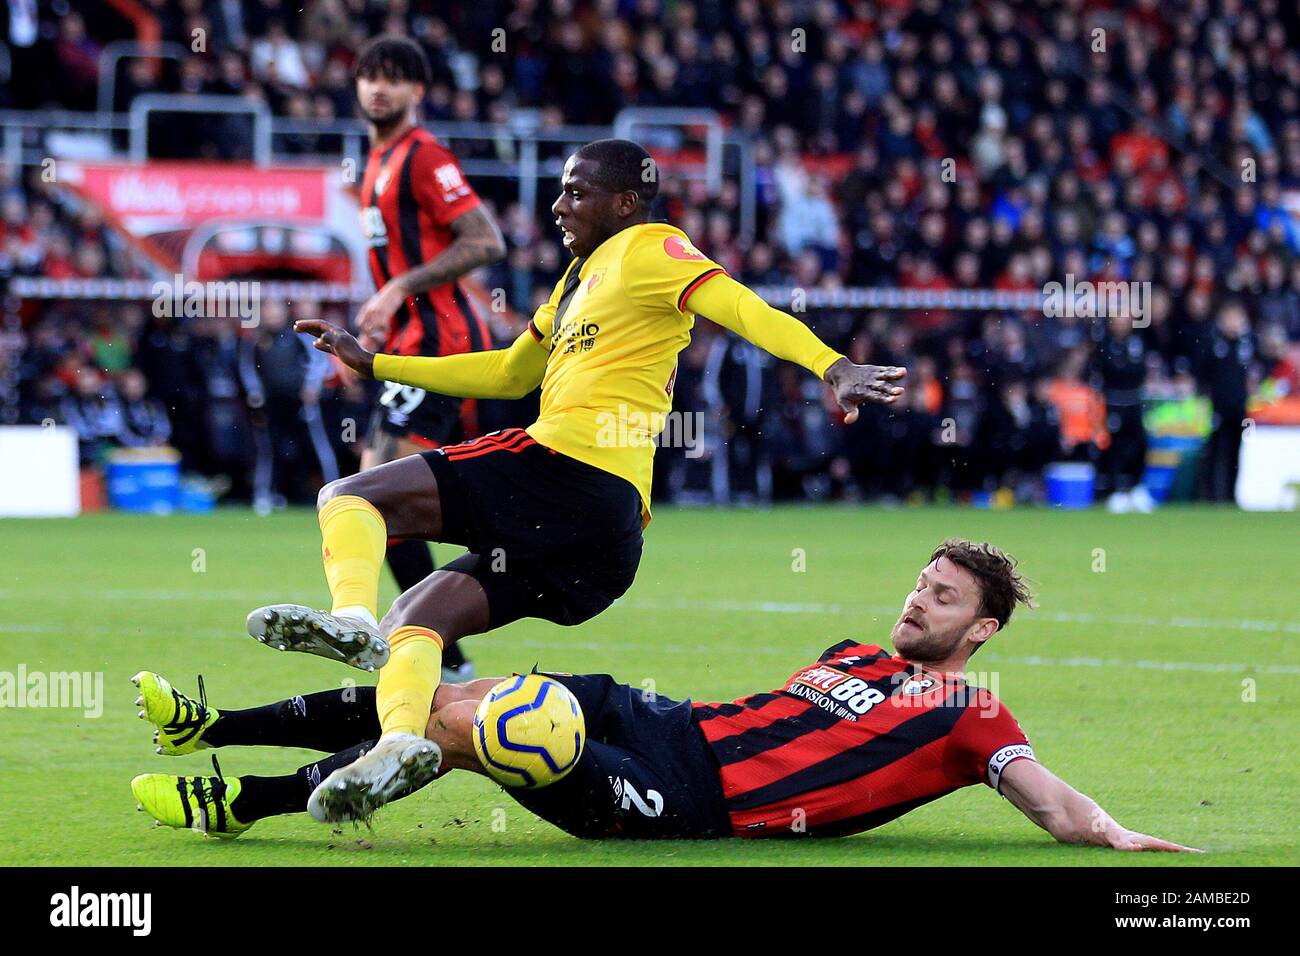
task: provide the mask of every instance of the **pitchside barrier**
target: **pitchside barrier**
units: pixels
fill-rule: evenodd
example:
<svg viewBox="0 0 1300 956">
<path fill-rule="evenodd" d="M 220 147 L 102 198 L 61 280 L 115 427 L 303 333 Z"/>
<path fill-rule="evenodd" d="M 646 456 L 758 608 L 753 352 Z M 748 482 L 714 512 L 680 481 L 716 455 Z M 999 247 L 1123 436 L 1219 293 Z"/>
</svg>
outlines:
<svg viewBox="0 0 1300 956">
<path fill-rule="evenodd" d="M 0 517 L 71 517 L 81 512 L 81 495 L 79 485 L 78 441 L 76 432 L 72 428 L 51 424 L 40 426 L 0 426 Z"/>
<path fill-rule="evenodd" d="M 987 289 L 965 290 L 914 290 L 880 287 L 806 289 L 790 286 L 760 286 L 755 289 L 766 301 L 800 315 L 821 310 L 992 311 L 1042 314 L 1051 292 L 1013 292 Z M 1251 422 L 1244 423 L 1240 474 L 1237 487 L 1237 503 L 1248 510 L 1295 510 L 1300 480 L 1300 428 Z M 153 280 L 16 278 L 10 282 L 9 294 L 23 300 L 151 302 L 154 309 L 163 296 L 169 314 L 181 317 L 190 314 L 213 315 L 211 309 L 220 304 L 202 297 L 214 283 L 195 283 L 189 293 L 170 279 Z M 26 455 L 29 439 L 11 435 L 7 444 L 0 442 L 0 482 L 17 483 L 17 473 L 56 473 L 59 480 L 41 487 L 30 504 L 9 505 L 8 513 L 75 514 L 75 491 L 75 447 L 70 479 L 67 449 L 62 444 L 56 461 L 53 442 L 40 446 L 42 454 L 20 469 L 4 466 L 20 460 L 14 454 Z M 267 281 L 258 285 L 261 298 L 290 302 L 310 301 L 345 304 L 352 310 L 371 294 L 368 286 L 346 283 Z M 1177 433 L 1167 442 L 1162 428 L 1153 432 L 1148 472 L 1163 497 L 1173 476 L 1164 474 L 1179 466 L 1170 456 L 1173 443 L 1183 461 L 1196 454 L 1202 436 Z M 490 309 L 502 297 L 480 288 L 473 297 L 479 309 Z M 17 494 L 5 494 L 0 501 L 18 502 Z M 1152 395 L 1150 407 L 1159 407 L 1163 397 Z M 228 317 L 249 328 L 233 311 Z"/>
</svg>

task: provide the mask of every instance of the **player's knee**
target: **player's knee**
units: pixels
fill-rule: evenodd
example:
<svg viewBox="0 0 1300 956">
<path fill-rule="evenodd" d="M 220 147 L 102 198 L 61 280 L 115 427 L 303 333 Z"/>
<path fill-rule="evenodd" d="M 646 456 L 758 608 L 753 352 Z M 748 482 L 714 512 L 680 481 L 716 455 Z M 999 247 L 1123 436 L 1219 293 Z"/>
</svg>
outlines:
<svg viewBox="0 0 1300 956">
<path fill-rule="evenodd" d="M 318 510 L 322 508 L 331 500 L 341 495 L 349 493 L 346 489 L 347 478 L 341 478 L 329 482 L 322 486 L 318 493 L 317 506 Z"/>
<path fill-rule="evenodd" d="M 331 500 L 338 497 L 348 495 L 360 497 L 373 503 L 373 493 L 367 486 L 366 473 L 362 472 L 330 481 L 323 486 L 318 493 L 317 505 L 318 509 L 322 508 Z"/>
</svg>

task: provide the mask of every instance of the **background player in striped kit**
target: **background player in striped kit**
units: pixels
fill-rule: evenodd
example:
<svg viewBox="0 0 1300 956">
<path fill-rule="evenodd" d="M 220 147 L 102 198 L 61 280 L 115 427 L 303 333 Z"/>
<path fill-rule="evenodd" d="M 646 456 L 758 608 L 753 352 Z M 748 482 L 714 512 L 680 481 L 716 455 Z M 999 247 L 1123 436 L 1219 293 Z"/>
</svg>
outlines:
<svg viewBox="0 0 1300 956">
<path fill-rule="evenodd" d="M 381 36 L 371 41 L 359 54 L 355 70 L 357 100 L 369 124 L 371 147 L 361 188 L 362 226 L 377 292 L 362 307 L 356 319 L 364 341 L 393 354 L 435 356 L 491 349 L 490 329 L 474 311 L 458 284 L 458 278 L 505 255 L 502 233 L 463 175 L 454 155 L 419 125 L 419 107 L 430 79 L 429 65 L 421 48 L 407 37 Z M 363 470 L 428 449 L 478 436 L 475 401 L 434 394 L 415 387 L 387 385 L 380 391 L 361 464 Z M 410 589 L 436 570 L 429 543 L 413 538 L 389 540 L 386 560 L 402 593 Z M 455 644 L 443 656 L 444 680 L 471 679 L 473 669 Z"/>
</svg>

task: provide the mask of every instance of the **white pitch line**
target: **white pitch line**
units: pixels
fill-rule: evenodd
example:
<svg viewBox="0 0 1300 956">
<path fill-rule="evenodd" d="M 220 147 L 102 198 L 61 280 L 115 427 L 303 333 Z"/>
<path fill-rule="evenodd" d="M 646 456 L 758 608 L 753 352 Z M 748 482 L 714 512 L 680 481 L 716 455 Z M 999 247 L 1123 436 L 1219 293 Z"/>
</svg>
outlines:
<svg viewBox="0 0 1300 956">
<path fill-rule="evenodd" d="M 1022 613 L 1021 620 L 1032 622 L 1248 632 L 1300 634 L 1300 622 L 1253 619 L 1220 619 L 1178 616 L 1166 617 L 1148 615 L 1034 610 Z M 661 612 L 671 610 L 727 613 L 814 614 L 840 616 L 897 615 L 899 605 L 878 606 L 820 602 L 798 602 L 632 598 L 615 601 L 616 608 Z M 282 592 L 254 590 L 214 590 L 195 588 L 191 589 L 89 589 L 78 592 L 78 596 L 94 600 L 151 602 L 242 601 L 251 606 L 284 598 Z M 56 600 L 66 598 L 66 592 L 48 593 L 29 591 L 0 590 L 0 600 L 40 597 Z"/>
<path fill-rule="evenodd" d="M 980 661 L 1015 665 L 1075 668 L 1113 668 L 1147 670 L 1280 675 L 1300 675 L 1300 665 L 1212 662 L 1129 660 L 1117 658 L 1077 657 L 1055 658 L 1040 656 L 1007 656 L 982 653 Z M 69 627 L 56 625 L 25 623 L 0 623 L 0 634 L 69 634 L 124 637 L 137 636 L 165 636 L 177 633 L 174 627 Z M 553 640 L 540 640 L 533 638 L 507 638 L 503 640 L 513 646 L 548 652 L 553 655 L 575 650 L 603 653 L 616 653 L 629 647 L 627 642 L 571 640 L 565 636 Z M 227 630 L 207 628 L 185 630 L 185 637 L 225 640 L 244 636 L 236 629 Z M 699 655 L 702 646 L 652 642 L 654 652 L 675 655 Z M 789 661 L 793 655 L 788 649 L 766 646 L 745 648 L 745 656 L 781 657 Z"/>
<path fill-rule="evenodd" d="M 116 589 L 93 588 L 77 590 L 76 597 L 107 601 L 173 602 L 186 601 L 245 601 L 252 602 L 274 600 L 284 597 L 282 592 L 244 589 L 226 590 L 199 588 L 167 589 Z M 47 598 L 53 600 L 65 600 L 68 596 L 68 591 L 10 590 L 0 590 L 0 599 L 18 599 Z"/>
<path fill-rule="evenodd" d="M 1055 612 L 1036 610 L 1022 613 L 1021 621 L 1097 625 L 1143 626 L 1188 629 L 1233 630 L 1269 633 L 1300 633 L 1300 622 L 1241 619 L 1218 619 L 1119 614 L 1112 615 L 1083 612 Z M 884 614 L 892 617 L 900 612 L 900 606 L 875 606 L 812 602 L 743 601 L 631 599 L 617 601 L 614 606 L 637 610 L 680 610 L 742 613 L 813 614 L 855 616 Z"/>
<path fill-rule="evenodd" d="M 1053 658 L 1038 656 L 1005 656 L 980 654 L 981 661 L 1033 666 L 1103 668 L 1107 667 L 1167 671 L 1186 671 L 1224 673 L 1300 674 L 1300 666 L 1290 665 L 1267 665 L 1202 662 L 1140 660 L 1128 661 L 1116 658 L 1107 659 L 1088 657 Z"/>
</svg>

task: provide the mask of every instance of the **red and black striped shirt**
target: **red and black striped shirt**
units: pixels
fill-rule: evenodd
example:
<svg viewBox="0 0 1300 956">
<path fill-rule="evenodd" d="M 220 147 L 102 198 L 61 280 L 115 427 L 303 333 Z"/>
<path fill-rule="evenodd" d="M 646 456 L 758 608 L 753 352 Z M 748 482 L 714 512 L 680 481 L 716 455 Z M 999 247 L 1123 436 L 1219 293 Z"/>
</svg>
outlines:
<svg viewBox="0 0 1300 956">
<path fill-rule="evenodd" d="M 827 650 L 816 663 L 798 671 L 780 689 L 726 703 L 695 704 L 694 716 L 720 765 L 722 786 L 736 836 L 841 835 L 872 828 L 959 788 L 982 782 L 997 789 L 1003 769 L 1017 759 L 1033 759 L 1033 750 L 1012 714 L 986 689 L 970 686 L 955 676 L 928 673 L 876 646 L 845 641 Z"/>
<path fill-rule="evenodd" d="M 394 277 L 438 256 L 453 241 L 452 221 L 481 204 L 479 198 L 465 178 L 453 154 L 424 129 L 415 126 L 395 142 L 370 152 L 361 189 L 361 218 L 363 234 L 369 247 L 368 260 L 377 289 Z M 395 315 L 384 351 L 404 355 L 448 355 L 491 348 L 489 329 L 472 308 L 456 280 L 409 298 Z"/>
</svg>

